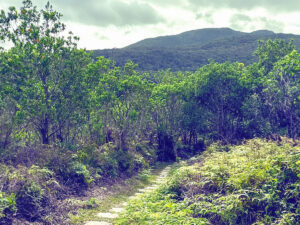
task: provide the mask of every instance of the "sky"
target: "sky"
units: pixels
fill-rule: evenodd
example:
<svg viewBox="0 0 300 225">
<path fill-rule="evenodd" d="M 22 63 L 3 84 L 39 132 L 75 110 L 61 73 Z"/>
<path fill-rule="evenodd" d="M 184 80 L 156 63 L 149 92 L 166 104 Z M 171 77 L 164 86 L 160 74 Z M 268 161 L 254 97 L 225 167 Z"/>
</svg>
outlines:
<svg viewBox="0 0 300 225">
<path fill-rule="evenodd" d="M 257 30 L 264 29 L 271 30 L 277 33 L 291 33 L 300 35 L 300 0 L 49 0 L 55 10 L 63 14 L 62 20 L 66 25 L 68 31 L 72 31 L 75 35 L 80 37 L 78 44 L 79 48 L 94 49 L 121 48 L 146 38 L 160 36 L 177 34 L 185 31 L 206 28 L 228 27 L 238 31 L 251 32 Z M 0 0 L 0 9 L 6 10 L 10 6 L 16 6 L 18 9 L 22 4 L 22 0 Z M 40 8 L 44 7 L 48 0 L 32 0 L 33 4 Z"/>
</svg>

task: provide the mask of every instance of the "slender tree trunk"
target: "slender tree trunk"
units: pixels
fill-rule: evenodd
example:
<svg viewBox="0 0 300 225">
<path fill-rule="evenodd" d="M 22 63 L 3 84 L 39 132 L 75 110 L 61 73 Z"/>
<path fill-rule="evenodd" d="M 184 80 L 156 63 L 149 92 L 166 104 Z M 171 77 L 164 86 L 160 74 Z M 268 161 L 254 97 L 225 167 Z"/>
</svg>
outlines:
<svg viewBox="0 0 300 225">
<path fill-rule="evenodd" d="M 5 137 L 5 139 L 3 145 L 4 150 L 8 145 L 9 143 L 9 138 L 12 132 L 12 128 L 11 128 L 6 132 Z"/>
<path fill-rule="evenodd" d="M 122 150 L 127 150 L 126 141 L 126 131 L 122 130 L 120 133 L 119 142 L 119 148 Z"/>
<path fill-rule="evenodd" d="M 48 146 L 49 142 L 49 122 L 47 116 L 45 116 L 45 118 L 42 124 L 42 129 L 41 127 L 40 131 L 42 138 L 42 142 L 43 144 L 47 144 Z"/>
</svg>

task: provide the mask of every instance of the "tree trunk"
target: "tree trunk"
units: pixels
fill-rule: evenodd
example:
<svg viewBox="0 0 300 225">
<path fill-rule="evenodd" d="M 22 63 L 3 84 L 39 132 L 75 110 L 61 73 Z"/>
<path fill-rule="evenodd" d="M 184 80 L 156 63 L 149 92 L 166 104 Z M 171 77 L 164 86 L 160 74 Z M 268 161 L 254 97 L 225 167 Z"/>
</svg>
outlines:
<svg viewBox="0 0 300 225">
<path fill-rule="evenodd" d="M 127 150 L 126 137 L 126 131 L 122 130 L 120 133 L 119 140 L 119 149 L 123 150 Z"/>
<path fill-rule="evenodd" d="M 42 138 L 42 142 L 43 144 L 47 144 L 48 146 L 49 142 L 49 125 L 48 118 L 46 117 L 42 124 L 42 129 L 41 127 L 40 131 Z"/>
<path fill-rule="evenodd" d="M 6 132 L 5 137 L 5 139 L 2 147 L 5 149 L 7 148 L 5 147 L 7 147 L 9 143 L 9 139 L 12 132 L 12 128 L 11 128 Z"/>
</svg>

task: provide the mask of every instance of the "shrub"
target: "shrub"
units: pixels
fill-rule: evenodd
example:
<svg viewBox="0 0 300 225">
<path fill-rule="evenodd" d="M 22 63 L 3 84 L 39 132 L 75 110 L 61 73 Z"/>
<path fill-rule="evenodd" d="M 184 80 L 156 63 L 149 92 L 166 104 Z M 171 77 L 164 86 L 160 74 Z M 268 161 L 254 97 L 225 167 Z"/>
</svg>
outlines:
<svg viewBox="0 0 300 225">
<path fill-rule="evenodd" d="M 57 202 L 57 194 L 62 192 L 59 183 L 55 179 L 53 172 L 46 168 L 42 168 L 34 165 L 29 168 L 22 166 L 15 168 L 11 166 L 4 166 L 0 164 L 0 173 L 1 171 L 0 179 L 2 186 L 2 190 L 0 200 L 0 207 L 1 217 L 3 217 L 0 222 L 5 224 L 9 222 L 10 217 L 15 213 L 20 217 L 32 221 L 42 221 L 44 216 L 51 211 L 51 209 Z"/>
<path fill-rule="evenodd" d="M 34 182 L 26 182 L 18 192 L 16 196 L 16 200 L 18 211 L 18 213 L 25 217 L 27 219 L 31 221 L 34 221 L 43 215 L 44 215 L 44 209 L 47 203 L 47 200 L 44 194 L 44 191 L 41 186 L 37 184 Z"/>
<path fill-rule="evenodd" d="M 85 165 L 77 161 L 71 162 L 66 173 L 68 177 L 69 178 L 74 179 L 80 183 L 86 184 L 86 185 L 92 182 L 93 180 L 93 178 L 91 176 L 89 171 Z"/>
<path fill-rule="evenodd" d="M 0 193 L 0 218 L 5 217 L 9 214 L 11 214 L 15 212 L 16 210 L 16 203 L 15 194 L 6 195 L 8 194 L 1 192 Z"/>
<path fill-rule="evenodd" d="M 95 208 L 99 206 L 99 201 L 95 198 L 91 198 L 87 201 L 86 202 L 86 208 L 91 209 L 91 208 Z"/>
</svg>

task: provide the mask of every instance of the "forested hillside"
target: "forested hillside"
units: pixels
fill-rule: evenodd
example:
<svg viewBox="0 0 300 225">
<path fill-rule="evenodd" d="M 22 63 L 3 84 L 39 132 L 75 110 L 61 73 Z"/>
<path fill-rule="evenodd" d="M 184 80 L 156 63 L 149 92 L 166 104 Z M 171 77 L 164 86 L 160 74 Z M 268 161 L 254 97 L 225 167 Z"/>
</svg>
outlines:
<svg viewBox="0 0 300 225">
<path fill-rule="evenodd" d="M 207 29 L 202 29 L 191 31 L 184 32 L 178 35 L 164 36 L 153 38 L 146 39 L 125 47 L 125 49 L 138 48 L 167 48 L 186 47 L 192 45 L 204 45 L 213 41 L 222 39 L 226 38 L 239 37 L 245 34 L 245 33 L 237 31 L 227 28 L 205 28 Z M 269 34 L 271 33 L 266 33 Z"/>
<path fill-rule="evenodd" d="M 186 56 L 180 56 L 191 62 L 189 71 L 177 71 L 181 67 L 179 61 L 174 61 L 174 68 L 157 72 L 148 72 L 136 65 L 135 58 L 121 65 L 105 57 L 94 58 L 94 53 L 79 49 L 76 44 L 78 39 L 71 34 L 67 37 L 61 36 L 66 27 L 61 21 L 61 15 L 48 4 L 41 10 L 33 6 L 30 0 L 25 0 L 21 8 L 10 7 L 8 11 L 0 13 L 0 39 L 12 43 L 11 49 L 1 49 L 0 54 L 0 224 L 70 224 L 70 211 L 77 207 L 88 208 L 93 203 L 79 204 L 68 199 L 73 195 L 80 196 L 92 187 L 100 188 L 107 183 L 132 176 L 160 161 L 173 162 L 200 153 L 212 143 L 218 143 L 218 148 L 229 151 L 230 145 L 241 144 L 246 140 L 259 137 L 266 140 L 246 149 L 257 150 L 269 139 L 281 146 L 283 139 L 288 139 L 289 146 L 274 148 L 282 160 L 267 165 L 268 178 L 266 184 L 272 186 L 274 192 L 284 184 L 285 180 L 272 181 L 280 172 L 268 169 L 276 165 L 275 169 L 290 168 L 296 176 L 287 181 L 292 192 L 283 194 L 295 196 L 285 198 L 283 203 L 296 199 L 297 203 L 292 202 L 288 212 L 299 217 L 299 152 L 297 148 L 300 132 L 300 55 L 293 42 L 285 40 L 290 36 L 273 36 L 284 38 L 271 40 L 267 35 L 259 41 L 253 53 L 258 59 L 242 63 L 243 57 L 236 54 L 234 62 L 229 62 L 230 52 L 224 52 L 220 41 L 210 42 L 201 47 L 223 55 L 227 62 L 205 61 L 197 63 Z M 236 207 L 219 210 L 214 201 L 227 203 L 241 197 L 236 197 L 235 188 L 254 191 L 255 185 L 263 185 L 256 178 L 256 172 L 245 170 L 245 178 L 239 178 L 234 175 L 235 168 L 209 168 L 215 161 L 208 161 L 204 168 L 216 179 L 209 180 L 212 190 L 200 187 L 196 191 L 203 191 L 209 195 L 200 199 L 196 195 L 188 204 L 198 213 L 198 207 L 212 207 L 215 213 L 188 214 L 192 221 L 200 216 L 213 223 L 214 219 L 232 224 L 242 217 L 226 217 L 240 212 L 241 207 L 247 208 L 249 203 L 247 196 L 237 203 Z M 236 160 L 258 154 L 257 158 L 273 154 L 273 150 L 265 150 L 260 155 L 260 151 L 241 156 L 239 151 L 213 155 L 223 159 L 224 166 L 233 162 L 224 159 L 237 156 Z M 185 183 L 184 175 L 180 176 L 175 189 L 167 188 L 190 193 L 190 185 Z M 261 216 L 262 221 L 275 222 L 279 217 L 279 213 L 271 214 L 260 212 L 256 216 Z M 277 202 L 277 195 L 264 203 L 275 211 L 283 209 Z M 254 221 L 251 210 L 262 210 L 251 206 L 247 218 L 238 224 L 250 224 Z M 261 36 L 250 36 L 249 49 Z M 236 40 L 247 43 L 249 36 L 235 36 Z M 222 200 L 218 196 L 219 190 L 223 195 L 228 190 L 230 194 Z M 269 198 L 272 191 L 258 198 Z M 136 52 L 140 51 L 131 46 L 129 51 Z M 182 197 L 178 194 L 173 197 L 178 200 Z M 238 52 L 243 52 L 235 42 Z M 181 48 L 187 56 L 191 53 Z M 231 39 L 221 41 L 229 44 Z M 249 165 L 257 162 L 249 160 Z M 290 151 L 294 156 L 289 156 Z"/>
<path fill-rule="evenodd" d="M 116 49 L 94 50 L 94 56 L 104 56 L 116 61 L 116 65 L 121 66 L 129 60 L 132 60 L 139 65 L 138 71 L 154 71 L 170 69 L 173 71 L 195 71 L 200 67 L 209 63 L 209 60 L 213 60 L 216 62 L 222 63 L 227 61 L 232 62 L 241 62 L 247 65 L 259 60 L 253 53 L 257 47 L 258 40 L 279 39 L 288 40 L 293 39 L 297 50 L 300 50 L 300 36 L 289 34 L 277 34 L 270 31 L 261 30 L 250 33 L 245 33 L 232 30 L 228 28 L 211 28 L 185 32 L 178 35 L 158 37 L 157 38 L 147 39 L 121 49 Z"/>
</svg>

